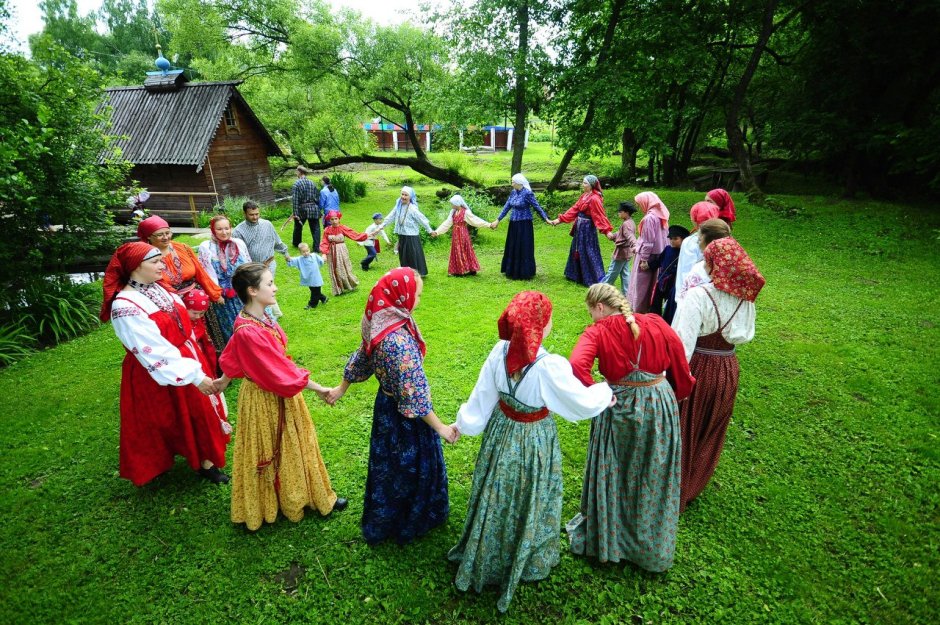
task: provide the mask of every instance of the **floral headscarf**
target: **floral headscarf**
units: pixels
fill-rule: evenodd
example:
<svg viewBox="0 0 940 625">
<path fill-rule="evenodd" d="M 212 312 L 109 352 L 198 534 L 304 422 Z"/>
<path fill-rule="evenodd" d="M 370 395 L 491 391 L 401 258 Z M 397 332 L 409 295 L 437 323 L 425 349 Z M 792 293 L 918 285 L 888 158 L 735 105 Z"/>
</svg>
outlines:
<svg viewBox="0 0 940 625">
<path fill-rule="evenodd" d="M 102 322 L 108 322 L 111 318 L 111 307 L 115 297 L 128 283 L 131 274 L 146 260 L 162 254 L 156 247 L 144 242 L 130 242 L 122 245 L 115 251 L 106 269 L 103 282 L 103 302 L 98 316 Z"/>
<path fill-rule="evenodd" d="M 531 186 L 528 180 L 520 172 L 512 176 L 511 181 L 513 183 L 521 185 L 525 189 L 532 191 Z"/>
<path fill-rule="evenodd" d="M 711 266 L 710 278 L 716 289 L 753 303 L 766 282 L 746 252 L 735 239 L 729 237 L 716 240 L 710 243 L 704 250 L 704 257 L 706 264 Z"/>
<path fill-rule="evenodd" d="M 719 210 L 717 217 L 731 224 L 736 220 L 735 205 L 729 193 L 725 189 L 718 188 L 708 192 L 707 196 L 718 206 Z"/>
<path fill-rule="evenodd" d="M 552 305 L 550 301 L 543 293 L 536 291 L 524 291 L 517 294 L 511 301 L 498 320 L 499 339 L 510 341 L 506 361 L 506 367 L 509 374 L 516 373 L 535 360 L 542 341 L 544 329 L 551 319 Z"/>
<path fill-rule="evenodd" d="M 634 201 L 643 211 L 646 214 L 651 214 L 659 218 L 663 228 L 668 228 L 668 223 L 670 212 L 656 193 L 647 191 L 639 194 L 635 196 Z"/>
<path fill-rule="evenodd" d="M 363 344 L 366 354 L 370 355 L 375 348 L 387 335 L 401 327 L 405 326 L 419 344 L 422 356 L 426 353 L 426 345 L 411 315 L 416 302 L 417 280 L 415 271 L 408 267 L 400 267 L 387 272 L 371 290 L 361 322 L 361 332 Z"/>
<path fill-rule="evenodd" d="M 331 220 L 335 217 L 340 220 L 342 219 L 342 212 L 335 210 L 331 210 L 327 212 L 326 217 L 328 225 L 332 225 Z"/>
<path fill-rule="evenodd" d="M 183 295 L 182 299 L 187 309 L 196 312 L 204 312 L 208 310 L 210 302 L 208 295 L 202 290 L 197 288 L 193 288 Z"/>
<path fill-rule="evenodd" d="M 137 235 L 141 242 L 148 243 L 151 236 L 158 230 L 170 228 L 168 222 L 161 217 L 156 215 L 154 215 L 140 221 L 137 230 Z"/>
<path fill-rule="evenodd" d="M 714 203 L 706 201 L 701 201 L 694 204 L 690 210 L 690 218 L 696 228 L 709 219 L 717 218 L 719 214 L 719 209 Z"/>
<path fill-rule="evenodd" d="M 223 220 L 231 222 L 226 215 L 215 215 L 209 222 L 211 240 L 215 242 L 218 248 L 218 259 L 223 271 L 227 273 L 229 265 L 235 265 L 238 261 L 240 254 L 237 244 L 232 240 L 231 236 L 225 241 L 220 241 L 216 236 L 214 230 L 216 223 Z"/>
</svg>

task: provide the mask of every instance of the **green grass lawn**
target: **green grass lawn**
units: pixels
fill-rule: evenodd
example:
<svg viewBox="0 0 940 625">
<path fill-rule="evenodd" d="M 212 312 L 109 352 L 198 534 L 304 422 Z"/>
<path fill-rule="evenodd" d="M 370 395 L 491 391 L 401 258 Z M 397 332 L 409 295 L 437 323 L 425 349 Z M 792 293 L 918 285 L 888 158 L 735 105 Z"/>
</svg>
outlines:
<svg viewBox="0 0 940 625">
<path fill-rule="evenodd" d="M 929 623 L 938 621 L 940 430 L 940 306 L 936 232 L 940 215 L 925 208 L 822 197 L 777 196 L 800 209 L 792 215 L 739 202 L 735 233 L 768 279 L 758 305 L 756 340 L 739 350 L 742 382 L 722 461 L 710 486 L 680 519 L 675 566 L 658 576 L 628 566 L 601 565 L 563 552 L 561 564 L 543 582 L 520 585 L 506 617 L 495 612 L 496 591 L 460 593 L 452 585 L 455 568 L 444 557 L 461 533 L 479 439 L 468 437 L 446 448 L 452 511 L 449 522 L 410 546 L 366 546 L 359 533 L 375 381 L 354 386 L 334 409 L 306 394 L 335 489 L 351 501 L 349 509 L 325 519 L 313 513 L 296 525 L 283 518 L 253 534 L 229 521 L 229 489 L 199 480 L 180 459 L 173 471 L 140 490 L 118 477 L 118 396 L 123 349 L 109 326 L 0 371 L 8 407 L 1 418 L 3 460 L 0 464 L 0 546 L 5 581 L 0 592 L 0 623 L 387 623 L 752 623 Z M 590 319 L 583 304 L 585 290 L 561 277 L 570 240 L 567 227 L 536 226 L 537 278 L 527 285 L 503 280 L 498 271 L 506 225 L 480 233 L 476 246 L 483 270 L 477 278 L 447 278 L 448 236 L 426 245 L 430 273 L 416 318 L 429 345 L 426 364 L 436 410 L 447 423 L 467 397 L 496 336 L 496 319 L 512 295 L 523 287 L 547 292 L 555 305 L 554 328 L 545 347 L 566 356 Z M 359 272 L 362 287 L 311 312 L 303 309 L 307 295 L 294 270 L 280 266 L 277 279 L 290 353 L 323 384 L 338 383 L 347 355 L 358 346 L 358 324 L 370 286 L 396 259 L 386 249 L 370 273 Z M 369 172 L 370 193 L 363 201 L 343 206 L 344 222 L 361 231 L 374 211 L 390 211 L 401 183 L 416 183 L 422 207 L 436 225 L 445 215 L 430 191 L 441 187 L 402 169 Z M 558 420 L 564 461 L 566 519 L 577 512 L 589 427 Z M 661 194 L 677 222 L 688 225 L 688 208 L 702 194 L 667 190 Z M 611 189 L 605 197 L 609 211 L 639 189 Z M 234 422 L 237 392 L 234 386 L 226 393 Z M 354 261 L 365 254 L 350 246 Z"/>
</svg>

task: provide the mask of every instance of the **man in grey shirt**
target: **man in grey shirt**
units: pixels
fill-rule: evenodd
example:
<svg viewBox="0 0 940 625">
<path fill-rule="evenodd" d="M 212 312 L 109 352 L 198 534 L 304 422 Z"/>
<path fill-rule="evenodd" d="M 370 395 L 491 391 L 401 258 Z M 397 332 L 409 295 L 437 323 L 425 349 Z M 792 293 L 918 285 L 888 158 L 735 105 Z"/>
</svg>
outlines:
<svg viewBox="0 0 940 625">
<path fill-rule="evenodd" d="M 232 231 L 232 236 L 244 240 L 252 261 L 266 264 L 273 277 L 276 273 L 275 251 L 283 254 L 286 260 L 290 260 L 287 246 L 281 239 L 273 224 L 269 221 L 260 217 L 260 210 L 256 202 L 249 200 L 244 203 L 243 208 L 245 219 Z M 283 316 L 279 308 L 275 303 L 272 313 L 277 317 Z"/>
</svg>

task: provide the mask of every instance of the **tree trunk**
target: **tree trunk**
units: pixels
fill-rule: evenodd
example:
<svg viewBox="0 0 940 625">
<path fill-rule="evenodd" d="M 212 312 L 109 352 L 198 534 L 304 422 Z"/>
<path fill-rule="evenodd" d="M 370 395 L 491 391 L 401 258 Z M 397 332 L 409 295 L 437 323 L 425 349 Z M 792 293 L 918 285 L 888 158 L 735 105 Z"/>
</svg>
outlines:
<svg viewBox="0 0 940 625">
<path fill-rule="evenodd" d="M 512 151 L 511 174 L 514 175 L 522 170 L 523 153 L 525 146 L 525 131 L 527 118 L 526 70 L 528 50 L 529 9 L 528 1 L 521 1 L 517 9 L 517 16 L 519 39 L 515 65 L 516 78 L 515 95 L 515 118 Z"/>
<path fill-rule="evenodd" d="M 622 132 L 621 143 L 621 167 L 624 177 L 631 183 L 635 181 L 636 175 L 636 163 L 637 143 L 636 136 L 633 130 L 629 128 L 624 128 Z"/>
<path fill-rule="evenodd" d="M 369 163 L 407 166 L 428 177 L 460 188 L 466 186 L 480 189 L 484 187 L 477 181 L 462 176 L 450 170 L 438 167 L 425 158 L 399 157 L 390 157 L 361 154 L 335 158 L 328 161 L 304 164 L 312 170 L 326 170 L 337 166 L 355 163 Z"/>
<path fill-rule="evenodd" d="M 739 124 L 741 109 L 750 83 L 755 73 L 762 55 L 774 30 L 773 20 L 778 0 L 768 0 L 764 8 L 760 34 L 744 71 L 735 88 L 732 99 L 726 111 L 725 126 L 729 149 L 738 164 L 741 182 L 747 195 L 758 201 L 763 198 L 763 193 L 758 184 L 753 173 L 750 158 L 744 144 L 744 137 Z"/>
<path fill-rule="evenodd" d="M 596 109 L 596 96 L 592 96 L 589 100 L 585 117 L 574 136 L 573 143 L 566 151 L 555 173 L 548 186 L 547 191 L 552 192 L 558 187 L 565 172 L 573 157 L 580 148 L 582 138 L 592 125 Z M 606 68 L 607 60 L 616 28 L 620 20 L 621 13 L 627 0 L 615 0 L 611 10 L 611 14 L 599 52 L 595 70 L 602 73 Z"/>
</svg>

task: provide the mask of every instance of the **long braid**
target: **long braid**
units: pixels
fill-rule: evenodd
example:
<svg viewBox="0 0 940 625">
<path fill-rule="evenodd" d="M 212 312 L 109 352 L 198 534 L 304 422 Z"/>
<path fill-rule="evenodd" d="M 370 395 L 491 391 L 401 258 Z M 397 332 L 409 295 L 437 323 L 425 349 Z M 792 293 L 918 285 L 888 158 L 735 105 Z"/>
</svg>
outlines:
<svg viewBox="0 0 940 625">
<path fill-rule="evenodd" d="M 607 283 L 598 283 L 591 286 L 588 290 L 586 297 L 586 301 L 589 306 L 593 306 L 599 303 L 602 303 L 621 312 L 630 328 L 635 340 L 639 338 L 640 333 L 640 329 L 633 315 L 633 312 L 628 300 L 614 286 Z"/>
</svg>

